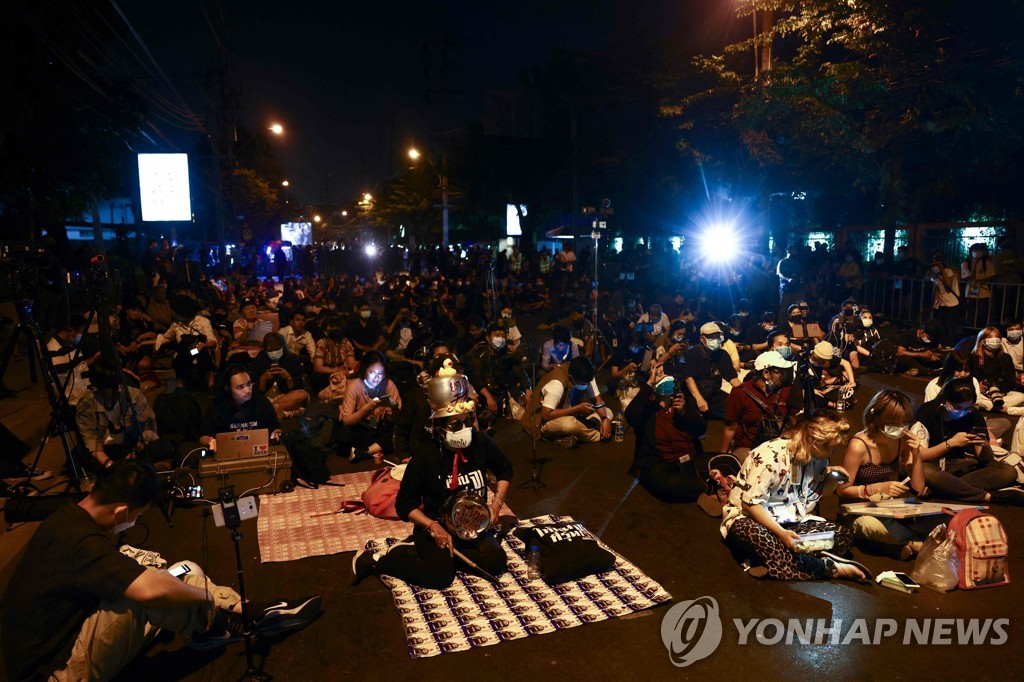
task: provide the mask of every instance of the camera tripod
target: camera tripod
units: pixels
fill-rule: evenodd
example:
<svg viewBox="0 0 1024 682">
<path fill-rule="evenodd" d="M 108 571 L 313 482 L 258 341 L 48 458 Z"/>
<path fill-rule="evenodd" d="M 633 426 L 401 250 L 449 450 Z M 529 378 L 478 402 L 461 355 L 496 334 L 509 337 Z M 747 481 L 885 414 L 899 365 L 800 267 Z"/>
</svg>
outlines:
<svg viewBox="0 0 1024 682">
<path fill-rule="evenodd" d="M 531 474 L 529 479 L 516 486 L 517 489 L 527 489 L 532 488 L 536 494 L 540 496 L 540 489 L 547 487 L 546 483 L 542 482 L 540 478 L 541 470 L 541 464 L 545 461 L 537 458 L 537 442 L 540 436 L 540 425 L 535 429 L 531 428 L 529 433 L 531 441 L 531 456 L 530 460 Z M 534 340 L 526 341 L 532 358 L 532 382 L 533 390 L 536 391 L 536 368 L 539 361 L 536 350 Z M 540 416 L 539 411 L 535 418 L 539 420 Z M 525 409 L 529 409 L 529 405 L 525 405 Z"/>
</svg>

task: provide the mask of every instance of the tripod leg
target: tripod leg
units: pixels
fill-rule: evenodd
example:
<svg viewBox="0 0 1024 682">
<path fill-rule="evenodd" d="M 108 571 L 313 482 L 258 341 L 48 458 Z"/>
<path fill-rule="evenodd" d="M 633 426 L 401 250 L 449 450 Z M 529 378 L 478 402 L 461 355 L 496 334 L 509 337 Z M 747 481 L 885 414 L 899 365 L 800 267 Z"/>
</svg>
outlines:
<svg viewBox="0 0 1024 682">
<path fill-rule="evenodd" d="M 23 331 L 23 325 L 19 323 L 14 329 L 4 349 L 2 361 L 0 361 L 0 398 L 14 396 L 15 392 L 7 387 L 3 382 L 7 370 L 15 352 L 17 343 Z"/>
</svg>

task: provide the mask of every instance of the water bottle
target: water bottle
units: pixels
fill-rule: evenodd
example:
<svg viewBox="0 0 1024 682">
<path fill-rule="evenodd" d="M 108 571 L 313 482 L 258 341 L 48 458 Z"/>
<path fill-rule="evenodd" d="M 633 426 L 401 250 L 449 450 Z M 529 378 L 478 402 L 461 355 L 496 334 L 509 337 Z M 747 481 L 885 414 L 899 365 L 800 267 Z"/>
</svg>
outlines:
<svg viewBox="0 0 1024 682">
<path fill-rule="evenodd" d="M 528 572 L 528 579 L 532 581 L 541 579 L 541 560 L 539 547 L 536 543 L 532 543 L 529 547 L 528 558 L 527 556 Z"/>
<path fill-rule="evenodd" d="M 616 415 L 612 425 L 613 427 L 613 436 L 615 442 L 623 442 L 624 438 L 624 419 L 623 414 L 620 410 Z"/>
</svg>

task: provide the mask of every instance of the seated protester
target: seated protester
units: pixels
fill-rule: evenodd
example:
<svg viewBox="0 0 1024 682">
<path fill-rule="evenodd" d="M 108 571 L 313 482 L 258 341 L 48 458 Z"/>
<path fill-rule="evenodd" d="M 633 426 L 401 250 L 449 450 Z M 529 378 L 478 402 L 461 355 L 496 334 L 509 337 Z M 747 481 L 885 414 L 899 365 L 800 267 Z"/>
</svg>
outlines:
<svg viewBox="0 0 1024 682">
<path fill-rule="evenodd" d="M 559 324 L 552 328 L 552 338 L 546 341 L 542 347 L 540 364 L 543 372 L 550 372 L 553 368 L 567 364 L 572 358 L 581 356 L 581 350 L 572 337 L 571 330 L 566 326 Z"/>
<path fill-rule="evenodd" d="M 124 367 L 134 372 L 143 372 L 152 368 L 152 355 L 157 336 L 154 325 L 145 314 L 142 304 L 136 299 L 131 299 L 126 303 L 119 316 L 117 348 L 124 361 Z"/>
<path fill-rule="evenodd" d="M 395 418 L 394 439 L 396 452 L 403 458 L 414 456 L 426 449 L 436 449 L 436 444 L 429 434 L 429 423 L 431 412 L 426 391 L 430 379 L 436 376 L 438 371 L 445 366 L 445 361 L 449 361 L 452 367 L 461 373 L 463 366 L 456 356 L 451 354 L 443 342 L 435 342 L 431 347 L 431 354 L 425 371 L 417 377 L 417 384 L 402 394 L 402 406 Z M 471 400 L 477 400 L 476 392 L 470 384 L 467 390 Z"/>
<path fill-rule="evenodd" d="M 769 349 L 765 336 L 776 329 L 776 315 L 772 312 L 768 311 L 763 313 L 759 324 L 752 324 L 748 326 L 743 335 L 742 340 L 742 344 L 738 344 L 743 351 L 743 345 L 749 346 L 749 352 L 753 352 L 756 355 Z M 788 338 L 788 333 L 784 331 L 782 333 Z"/>
<path fill-rule="evenodd" d="M 346 337 L 340 318 L 332 315 L 326 318 L 324 322 L 324 337 L 316 341 L 313 359 L 313 374 L 310 381 L 312 390 L 319 393 L 330 383 L 344 383 L 350 373 L 354 372 L 358 365 L 356 361 L 354 348 Z"/>
<path fill-rule="evenodd" d="M 703 454 L 700 440 L 706 432 L 707 424 L 697 411 L 692 400 L 686 400 L 684 392 L 675 392 L 675 381 L 665 377 L 662 367 L 656 367 L 647 380 L 641 384 L 639 395 L 625 408 L 624 417 L 636 434 L 633 462 L 630 472 L 657 500 L 669 503 L 694 502 L 706 489 L 697 472 L 695 459 Z"/>
<path fill-rule="evenodd" d="M 832 452 L 842 444 L 845 424 L 825 411 L 804 417 L 780 438 L 766 442 L 754 449 L 744 462 L 724 507 L 721 534 L 734 553 L 758 563 L 748 571 L 753 577 L 769 577 L 780 580 L 848 579 L 858 581 L 870 579 L 868 571 L 855 562 L 841 558 L 852 546 L 852 530 L 813 515 L 829 472 L 835 470 L 846 473 L 842 467 L 829 466 L 828 461 Z M 835 543 L 832 552 L 798 553 L 795 542 L 803 533 L 834 531 Z"/>
<path fill-rule="evenodd" d="M 788 332 L 782 329 L 774 329 L 767 334 L 766 339 L 766 349 L 776 351 L 786 360 L 792 359 L 793 355 L 793 348 L 789 339 Z"/>
<path fill-rule="evenodd" d="M 169 451 L 158 442 L 157 425 L 155 415 L 144 394 L 138 388 L 127 387 L 130 404 L 124 398 L 115 366 L 111 360 L 102 359 L 94 365 L 90 375 L 92 390 L 81 398 L 77 406 L 75 421 L 84 445 L 96 461 L 100 468 L 108 468 L 117 460 L 130 456 L 143 456 L 152 460 L 173 457 L 173 449 Z"/>
<path fill-rule="evenodd" d="M 836 388 L 847 388 L 852 389 L 856 387 L 855 374 L 850 363 L 838 357 L 836 349 L 830 342 L 822 341 L 815 345 L 810 357 L 809 367 L 817 379 L 817 389 L 823 392 Z M 824 380 L 825 369 L 829 370 L 828 382 Z"/>
<path fill-rule="evenodd" d="M 737 355 L 737 370 L 741 366 L 754 360 L 761 352 L 753 350 L 755 344 L 747 341 L 748 330 L 753 329 L 759 332 L 763 331 L 761 324 L 748 324 L 750 318 L 737 314 L 730 316 L 728 328 L 726 335 L 727 346 L 735 348 Z M 763 337 L 757 340 L 763 345 Z"/>
<path fill-rule="evenodd" d="M 480 316 L 476 315 L 471 315 L 466 318 L 464 327 L 460 329 L 460 333 L 455 340 L 454 345 L 455 354 L 461 357 L 466 357 L 472 348 L 484 340 L 486 324 Z M 507 348 L 507 338 L 506 340 L 506 350 Z"/>
<path fill-rule="evenodd" d="M 952 350 L 946 355 L 938 376 L 932 379 L 926 386 L 924 392 L 924 401 L 928 402 L 937 399 L 942 388 L 950 379 L 971 379 L 975 388 L 975 409 L 989 412 L 992 408 L 992 402 L 982 391 L 979 381 L 971 376 L 971 359 L 969 354 L 956 350 Z"/>
<path fill-rule="evenodd" d="M 728 325 L 719 322 L 719 328 L 723 330 L 723 337 L 722 350 L 727 353 L 740 381 L 746 376 L 747 370 L 742 368 L 742 364 L 739 347 L 728 331 Z"/>
<path fill-rule="evenodd" d="M 301 363 L 298 358 L 287 351 L 284 346 L 284 340 L 280 334 L 272 332 L 266 335 L 263 340 L 263 351 L 249 364 L 249 372 L 256 384 L 258 391 L 270 400 L 279 419 L 298 416 L 309 402 L 309 393 L 304 389 L 305 381 Z"/>
<path fill-rule="evenodd" d="M 516 353 L 519 349 L 522 339 L 522 334 L 518 327 L 511 308 L 507 306 L 500 310 L 499 324 L 506 330 L 506 336 L 507 348 L 509 353 Z"/>
<path fill-rule="evenodd" d="M 504 328 L 492 322 L 487 328 L 484 339 L 472 347 L 464 359 L 469 380 L 479 393 L 482 399 L 477 403 L 482 426 L 485 430 L 492 428 L 497 417 L 505 413 L 510 398 L 521 401 L 523 405 L 529 402 L 533 394 L 531 381 L 524 368 L 519 356 L 511 355 L 507 352 Z"/>
<path fill-rule="evenodd" d="M 463 557 L 493 576 L 499 576 L 507 570 L 505 551 L 492 533 L 483 533 L 471 540 L 462 539 L 442 516 L 445 502 L 452 496 L 467 490 L 480 496 L 488 505 L 492 523 L 496 523 L 513 475 L 512 462 L 491 438 L 474 427 L 475 406 L 466 393 L 451 390 L 452 378 L 431 379 L 440 385 L 427 389 L 432 395 L 448 397 L 448 404 L 433 402 L 431 418 L 431 437 L 435 445 L 412 457 L 404 473 L 395 503 L 396 511 L 401 519 L 415 525 L 412 535 L 383 553 L 358 552 L 353 559 L 354 584 L 370 575 L 389 575 L 422 587 L 440 590 L 452 585 L 457 570 L 473 574 L 475 570 L 463 561 Z M 486 472 L 491 472 L 497 479 L 496 490 L 492 495 L 486 485 Z"/>
<path fill-rule="evenodd" d="M 9 679 L 111 680 L 162 630 L 190 635 L 189 648 L 211 649 L 238 641 L 246 625 L 241 618 L 241 597 L 231 589 L 214 584 L 194 562 L 182 562 L 164 570 L 144 566 L 119 551 L 116 536 L 131 527 L 146 510 L 158 502 L 161 486 L 157 473 L 149 463 L 136 460 L 120 461 L 101 474 L 86 498 L 76 504 L 65 504 L 45 520 L 31 537 L 5 591 L 1 610 L 3 651 Z M 319 595 L 302 600 L 276 603 L 271 607 L 248 606 L 249 614 L 258 632 L 269 637 L 306 625 L 321 610 Z M 190 571 L 177 579 L 168 571 L 186 565 Z"/>
<path fill-rule="evenodd" d="M 359 377 L 349 380 L 339 415 L 340 425 L 336 432 L 340 455 L 348 457 L 349 462 L 356 462 L 371 456 L 389 454 L 395 451 L 392 433 L 394 426 L 393 416 L 401 409 L 402 403 L 396 384 L 386 376 L 386 359 L 377 351 L 369 351 L 363 357 Z"/>
<path fill-rule="evenodd" d="M 627 329 L 626 334 L 622 339 L 622 345 L 615 349 L 610 360 L 610 377 L 608 381 L 608 390 L 616 393 L 620 403 L 620 409 L 624 410 L 639 391 L 639 387 L 645 379 L 643 369 L 645 362 L 650 360 L 650 350 L 645 347 L 639 337 Z"/>
<path fill-rule="evenodd" d="M 602 354 L 602 359 L 606 360 L 610 354 L 613 358 L 616 352 L 633 337 L 632 331 L 629 324 L 629 320 L 620 314 L 618 307 L 614 305 L 609 305 L 599 321 L 598 328 L 603 337 Z"/>
<path fill-rule="evenodd" d="M 873 396 L 863 414 L 865 429 L 852 437 L 847 446 L 842 466 L 852 476 L 849 482 L 839 485 L 836 490 L 841 502 L 878 501 L 903 497 L 925 492 L 925 479 L 920 439 L 907 428 L 913 420 L 913 409 L 910 399 L 898 390 L 884 389 Z M 942 518 L 935 516 L 902 519 L 858 515 L 848 518 L 855 538 L 865 541 L 883 553 L 890 548 L 903 560 L 910 560 L 920 551 L 924 540 Z M 910 477 L 909 488 L 903 481 Z"/>
<path fill-rule="evenodd" d="M 262 339 L 268 329 L 258 320 L 258 312 L 256 303 L 251 299 L 244 299 L 240 305 L 240 317 L 233 322 L 232 329 L 232 341 L 225 353 L 226 363 L 246 364 L 258 355 L 262 347 Z"/>
<path fill-rule="evenodd" d="M 856 330 L 859 325 L 860 321 L 855 314 L 855 301 L 851 298 L 843 302 L 840 312 L 829 323 L 825 339 L 830 342 L 837 351 L 837 356 L 850 362 L 854 368 L 860 365 L 857 357 L 856 340 Z"/>
<path fill-rule="evenodd" d="M 664 367 L 666 375 L 673 377 L 681 386 L 684 379 L 684 368 L 685 354 L 689 347 L 686 335 L 686 323 L 678 320 L 671 323 L 665 334 L 660 335 L 654 343 L 653 352 L 654 363 Z"/>
<path fill-rule="evenodd" d="M 787 310 L 791 339 L 799 345 L 813 344 L 823 339 L 825 335 L 819 324 L 808 319 L 809 305 L 805 300 L 790 306 Z"/>
<path fill-rule="evenodd" d="M 307 316 L 305 310 L 301 309 L 293 312 L 289 325 L 280 328 L 278 333 L 282 336 L 287 351 L 299 360 L 302 365 L 304 374 L 313 375 L 313 359 L 316 355 L 316 342 L 312 333 L 307 327 Z"/>
<path fill-rule="evenodd" d="M 387 346 L 384 352 L 387 359 L 393 361 L 406 361 L 406 354 L 416 335 L 416 327 L 419 319 L 413 320 L 410 306 L 403 305 L 398 310 L 394 318 L 386 329 L 387 341 Z"/>
<path fill-rule="evenodd" d="M 1003 351 L 1001 335 L 997 327 L 987 326 L 978 333 L 974 349 L 970 357 L 971 363 L 971 374 L 979 381 L 982 393 L 992 401 L 994 411 L 1001 412 L 1007 407 L 1017 407 L 1024 403 L 1024 393 L 1013 390 L 1016 386 L 1015 375 L 1012 358 Z"/>
<path fill-rule="evenodd" d="M 991 502 L 999 504 L 1024 504 L 1024 493 L 1001 490 L 1016 483 L 1016 470 L 1010 465 L 997 461 L 991 448 L 989 431 L 982 416 L 974 409 L 975 395 L 972 382 L 966 379 L 952 379 L 942 387 L 939 397 L 920 406 L 914 415 L 917 421 L 910 430 L 922 441 L 921 457 L 924 463 L 925 482 L 936 498 L 972 503 Z"/>
<path fill-rule="evenodd" d="M 568 365 L 556 367 L 538 383 L 535 399 L 527 408 L 523 418 L 532 434 L 536 432 L 531 423 L 539 417 L 539 435 L 550 440 L 555 440 L 563 447 L 571 449 L 581 442 L 597 442 L 611 438 L 611 410 L 602 403 L 594 375 L 594 367 L 586 357 L 572 358 Z"/>
<path fill-rule="evenodd" d="M 648 324 L 653 325 L 653 330 L 648 333 L 647 343 L 653 343 L 656 338 L 667 331 L 670 325 L 670 321 L 668 317 L 662 310 L 661 304 L 653 303 L 649 307 L 647 312 L 639 316 L 635 324 L 641 325 Z"/>
<path fill-rule="evenodd" d="M 89 368 L 101 358 L 99 350 L 87 355 L 84 348 L 81 348 L 85 318 L 77 314 L 72 314 L 67 327 L 57 331 L 47 343 L 46 348 L 58 380 L 62 384 L 60 389 L 70 405 L 75 406 L 81 398 L 89 392 L 89 382 L 88 378 Z"/>
<path fill-rule="evenodd" d="M 879 331 L 873 324 L 873 313 L 866 307 L 858 308 L 859 324 L 853 327 L 853 341 L 855 352 L 850 352 L 848 359 L 855 370 L 861 367 L 861 363 L 867 360 L 871 353 L 871 349 L 881 338 Z"/>
<path fill-rule="evenodd" d="M 364 353 L 371 351 L 382 352 L 385 344 L 384 329 L 379 320 L 375 317 L 369 304 L 366 299 L 359 299 L 357 303 L 357 314 L 350 317 L 345 328 L 345 336 L 355 348 L 356 359 L 361 359 Z"/>
<path fill-rule="evenodd" d="M 146 315 L 154 324 L 157 331 L 163 331 L 169 328 L 174 320 L 174 312 L 168 299 L 167 292 L 167 287 L 163 284 L 159 284 L 154 287 L 148 304 L 146 308 Z"/>
<path fill-rule="evenodd" d="M 925 320 L 920 328 L 908 330 L 896 338 L 897 352 L 897 370 L 907 376 L 927 375 L 935 373 L 940 365 L 942 357 L 938 340 L 942 330 L 941 325 L 937 320 Z"/>
<path fill-rule="evenodd" d="M 802 409 L 802 395 L 799 386 L 795 390 L 791 378 L 795 362 L 785 360 L 777 352 L 771 351 L 760 354 L 754 364 L 754 370 L 745 381 L 731 391 L 726 402 L 723 435 L 719 452 L 731 452 L 742 464 L 751 449 L 766 441 L 779 437 Z"/>
<path fill-rule="evenodd" d="M 710 322 L 704 324 L 700 329 L 700 343 L 691 347 L 685 354 L 685 385 L 693 398 L 699 412 L 706 418 L 724 419 L 727 394 L 722 387 L 723 380 L 733 386 L 738 386 L 740 382 L 730 357 L 721 347 L 725 337 L 716 323 Z"/>
<path fill-rule="evenodd" d="M 186 297 L 177 298 L 174 305 L 175 315 L 174 321 L 166 332 L 156 337 L 153 348 L 158 351 L 165 346 L 169 346 L 174 354 L 171 363 L 178 381 L 188 390 L 193 391 L 207 390 L 214 385 L 214 374 L 218 344 L 218 337 L 209 319 L 202 315 L 197 302 Z"/>
<path fill-rule="evenodd" d="M 1003 339 L 1003 350 L 1011 359 L 1014 365 L 1015 377 L 1015 382 L 1017 387 L 1024 387 L 1024 343 L 1021 342 L 1024 334 L 1024 327 L 1020 321 L 1009 320 L 1003 323 L 1003 327 L 1005 331 L 1005 335 Z"/>
<path fill-rule="evenodd" d="M 221 390 L 204 412 L 199 443 L 216 452 L 216 435 L 220 433 L 261 429 L 268 429 L 271 441 L 276 441 L 280 438 L 281 430 L 278 417 L 270 401 L 263 395 L 253 390 L 254 385 L 245 366 L 237 364 L 229 364 L 222 373 Z"/>
</svg>

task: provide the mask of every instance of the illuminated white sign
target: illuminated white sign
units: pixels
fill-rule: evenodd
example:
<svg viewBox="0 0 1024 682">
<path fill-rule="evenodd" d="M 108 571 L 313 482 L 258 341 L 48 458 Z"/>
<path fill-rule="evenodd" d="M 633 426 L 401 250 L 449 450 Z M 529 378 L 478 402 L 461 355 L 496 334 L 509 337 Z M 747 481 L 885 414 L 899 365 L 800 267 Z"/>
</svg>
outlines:
<svg viewBox="0 0 1024 682">
<path fill-rule="evenodd" d="M 190 221 L 192 217 L 190 198 L 188 163 L 188 154 L 138 154 L 138 161 L 142 216 L 143 221 L 151 222 L 164 221 Z"/>
</svg>

